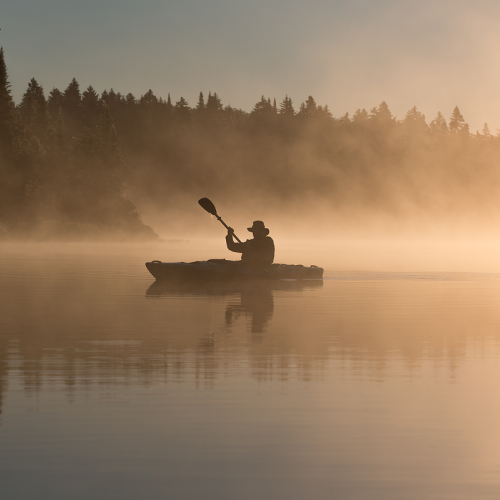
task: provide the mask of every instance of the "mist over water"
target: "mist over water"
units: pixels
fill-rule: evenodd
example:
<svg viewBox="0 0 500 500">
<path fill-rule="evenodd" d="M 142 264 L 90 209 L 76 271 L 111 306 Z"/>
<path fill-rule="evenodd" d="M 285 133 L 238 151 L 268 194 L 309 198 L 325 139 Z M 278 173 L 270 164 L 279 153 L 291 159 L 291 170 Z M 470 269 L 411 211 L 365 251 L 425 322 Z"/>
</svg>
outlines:
<svg viewBox="0 0 500 500">
<path fill-rule="evenodd" d="M 498 392 L 500 270 L 487 272 L 497 248 L 486 245 L 466 248 L 454 262 L 451 246 L 433 246 L 423 243 L 395 248 L 385 242 L 367 243 L 282 240 L 278 260 L 321 264 L 326 268 L 324 281 L 178 284 L 155 282 L 144 267 L 144 260 L 175 261 L 227 256 L 222 237 L 219 241 L 163 242 L 143 244 L 0 244 L 0 332 L 0 481 L 7 498 L 169 498 L 313 498 L 435 499 L 495 498 L 500 485 L 498 428 L 499 408 L 493 395 Z M 478 264 L 477 252 L 491 259 Z"/>
</svg>

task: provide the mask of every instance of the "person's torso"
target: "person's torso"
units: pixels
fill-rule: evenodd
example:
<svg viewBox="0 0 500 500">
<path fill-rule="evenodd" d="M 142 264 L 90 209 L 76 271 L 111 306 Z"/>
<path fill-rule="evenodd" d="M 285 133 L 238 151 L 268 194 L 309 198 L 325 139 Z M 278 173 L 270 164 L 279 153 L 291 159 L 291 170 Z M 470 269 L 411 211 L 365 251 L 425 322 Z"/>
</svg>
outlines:
<svg viewBox="0 0 500 500">
<path fill-rule="evenodd" d="M 242 260 L 251 263 L 266 265 L 268 265 L 272 263 L 274 259 L 274 243 L 271 237 L 265 237 L 263 238 L 256 238 L 246 241 L 244 250 L 242 254 Z"/>
</svg>

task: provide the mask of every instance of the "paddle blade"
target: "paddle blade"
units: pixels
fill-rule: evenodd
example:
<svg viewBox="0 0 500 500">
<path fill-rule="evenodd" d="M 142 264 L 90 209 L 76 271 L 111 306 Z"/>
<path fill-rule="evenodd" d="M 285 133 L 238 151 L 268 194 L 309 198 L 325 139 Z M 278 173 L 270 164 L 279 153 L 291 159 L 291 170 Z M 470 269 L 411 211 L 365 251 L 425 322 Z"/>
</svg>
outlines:
<svg viewBox="0 0 500 500">
<path fill-rule="evenodd" d="M 207 198 L 203 198 L 198 201 L 199 205 L 209 213 L 215 216 L 217 216 L 217 212 L 215 207 L 213 203 Z"/>
</svg>

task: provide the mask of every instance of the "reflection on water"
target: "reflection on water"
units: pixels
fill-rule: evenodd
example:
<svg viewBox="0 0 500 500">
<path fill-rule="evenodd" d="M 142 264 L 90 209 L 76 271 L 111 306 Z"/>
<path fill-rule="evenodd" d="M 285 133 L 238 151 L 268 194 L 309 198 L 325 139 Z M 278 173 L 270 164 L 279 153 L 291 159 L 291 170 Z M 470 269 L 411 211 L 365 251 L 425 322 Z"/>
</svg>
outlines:
<svg viewBox="0 0 500 500">
<path fill-rule="evenodd" d="M 251 322 L 250 327 L 252 335 L 252 340 L 257 342 L 262 340 L 262 334 L 268 322 L 272 317 L 274 309 L 273 295 L 271 289 L 257 289 L 255 290 L 245 290 L 241 292 L 239 303 L 229 303 L 226 307 L 225 320 L 228 327 L 233 324 L 233 319 L 237 319 L 241 313 L 251 317 Z"/>
<path fill-rule="evenodd" d="M 156 298 L 182 295 L 187 296 L 195 296 L 204 295 L 224 297 L 231 297 L 226 306 L 225 315 L 225 325 L 229 328 L 243 314 L 245 318 L 251 318 L 250 329 L 253 341 L 262 341 L 262 334 L 266 332 L 267 325 L 273 315 L 274 307 L 273 290 L 287 290 L 300 291 L 323 286 L 323 280 L 310 280 L 306 281 L 282 281 L 272 282 L 266 281 L 215 283 L 208 282 L 180 283 L 156 282 L 149 287 L 146 293 L 146 297 Z"/>
<path fill-rule="evenodd" d="M 95 252 L 86 255 L 0 256 L 0 483 L 10 498 L 177 498 L 233 498 L 342 499 L 496 498 L 500 487 L 500 409 L 496 397 L 500 383 L 500 279 L 497 275 L 353 273 L 329 271 L 327 281 L 176 285 L 152 282 L 139 255 L 100 255 Z M 23 480 L 29 470 L 30 481 Z"/>
</svg>

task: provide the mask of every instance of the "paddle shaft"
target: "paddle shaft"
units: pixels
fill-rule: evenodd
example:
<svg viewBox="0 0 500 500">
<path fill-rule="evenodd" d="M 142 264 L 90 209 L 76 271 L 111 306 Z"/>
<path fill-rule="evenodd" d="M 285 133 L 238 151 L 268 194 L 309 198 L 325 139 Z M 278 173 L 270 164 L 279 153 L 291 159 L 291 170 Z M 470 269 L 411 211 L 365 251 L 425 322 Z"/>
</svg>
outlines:
<svg viewBox="0 0 500 500">
<path fill-rule="evenodd" d="M 229 230 L 229 228 L 225 223 L 220 216 L 216 215 L 216 218 L 223 224 L 225 228 Z M 235 239 L 240 243 L 241 243 L 241 241 L 233 232 L 233 233 L 232 233 Z"/>
</svg>

